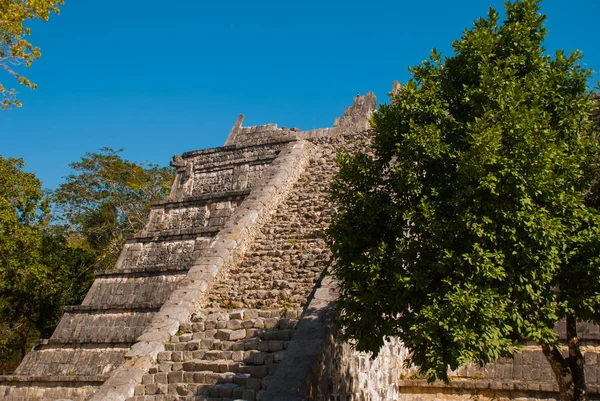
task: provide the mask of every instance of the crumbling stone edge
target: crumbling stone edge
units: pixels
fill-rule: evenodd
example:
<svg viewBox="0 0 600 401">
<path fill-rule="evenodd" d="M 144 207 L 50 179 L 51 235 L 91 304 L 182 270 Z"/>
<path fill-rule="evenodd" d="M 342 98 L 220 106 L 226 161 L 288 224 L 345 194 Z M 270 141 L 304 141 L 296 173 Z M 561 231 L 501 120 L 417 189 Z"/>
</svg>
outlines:
<svg viewBox="0 0 600 401">
<path fill-rule="evenodd" d="M 237 262 L 244 254 L 248 246 L 252 243 L 259 228 L 269 218 L 276 208 L 285 198 L 308 164 L 314 146 L 309 142 L 302 140 L 287 143 L 265 173 L 261 184 L 254 187 L 248 196 L 236 210 L 222 230 L 217 234 L 211 245 L 195 262 L 176 290 L 171 293 L 168 299 L 137 341 L 125 355 L 126 361 L 111 373 L 109 377 L 90 400 L 95 401 L 123 401 L 134 395 L 135 386 L 141 383 L 142 377 L 156 362 L 158 353 L 164 350 L 165 344 L 178 332 L 181 325 L 186 322 L 215 282 L 215 278 Z"/>
<path fill-rule="evenodd" d="M 338 296 L 336 281 L 330 275 L 325 275 L 301 317 L 294 335 L 286 351 L 286 355 L 274 375 L 265 394 L 264 401 L 299 401 L 308 399 L 307 394 L 306 382 L 315 361 L 325 345 L 331 330 L 331 325 L 335 316 L 334 303 Z"/>
</svg>

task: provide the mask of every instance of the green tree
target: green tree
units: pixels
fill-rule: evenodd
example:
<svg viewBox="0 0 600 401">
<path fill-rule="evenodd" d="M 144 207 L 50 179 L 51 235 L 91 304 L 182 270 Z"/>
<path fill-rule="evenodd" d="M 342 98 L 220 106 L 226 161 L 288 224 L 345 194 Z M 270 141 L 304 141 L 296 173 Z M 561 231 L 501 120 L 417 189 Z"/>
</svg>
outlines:
<svg viewBox="0 0 600 401">
<path fill-rule="evenodd" d="M 0 371 L 7 372 L 15 368 L 31 346 L 41 337 L 46 338 L 51 335 L 62 315 L 64 305 L 80 304 L 94 279 L 94 272 L 99 268 L 112 268 L 127 234 L 140 229 L 145 222 L 150 200 L 162 198 L 172 177 L 170 169 L 137 164 L 121 159 L 117 152 L 104 148 L 101 154 L 88 154 L 80 161 L 71 165 L 79 174 L 71 174 L 60 188 L 51 195 L 58 203 L 55 207 L 60 217 L 66 221 L 66 226 L 50 225 L 49 200 L 42 191 L 40 181 L 32 174 L 23 171 L 24 163 L 21 159 L 5 159 L 0 156 Z"/>
<path fill-rule="evenodd" d="M 5 325 L 5 329 L 11 331 L 14 337 L 11 342 L 16 343 L 24 356 L 30 338 L 35 330 L 35 319 L 39 299 L 47 273 L 39 260 L 39 251 L 42 239 L 41 226 L 45 224 L 44 220 L 49 207 L 44 199 L 39 180 L 32 174 L 21 171 L 25 163 L 20 159 L 5 159 L 0 156 L 0 319 Z"/>
<path fill-rule="evenodd" d="M 472 362 L 482 364 L 513 355 L 523 339 L 537 341 L 552 367 L 564 401 L 586 399 L 585 375 L 576 327 L 576 320 L 600 322 L 600 219 L 596 186 L 598 145 L 590 117 L 593 106 L 586 82 L 591 73 L 579 65 L 581 53 L 546 55 L 542 44 L 546 34 L 538 0 L 524 0 L 506 4 L 506 19 L 502 23 L 493 9 L 453 44 L 454 54 L 444 59 L 433 49 L 430 60 L 410 69 L 412 77 L 392 99 L 391 105 L 381 105 L 371 121 L 375 133 L 373 155 L 339 155 L 341 170 L 331 189 L 338 209 L 329 232 L 334 259 L 333 273 L 340 281 L 340 322 L 347 339 L 354 339 L 358 349 L 377 353 L 386 337 L 398 336 L 412 353 L 411 360 L 430 379 L 448 380 L 447 371 Z M 561 343 L 552 329 L 560 319 L 567 319 L 568 355 L 561 355 Z"/>
<path fill-rule="evenodd" d="M 170 167 L 160 167 L 150 164 L 138 164 L 122 159 L 118 152 L 108 148 L 102 148 L 100 153 L 88 153 L 78 162 L 72 163 L 71 167 L 75 172 L 69 175 L 54 193 L 52 198 L 57 208 L 57 215 L 65 224 L 72 242 L 80 241 L 80 245 L 96 254 L 98 261 L 98 268 L 110 270 L 114 267 L 127 235 L 140 230 L 145 225 L 151 201 L 161 199 L 168 193 L 173 177 Z"/>
<path fill-rule="evenodd" d="M 69 239 L 59 230 L 51 228 L 44 230 L 40 250 L 40 261 L 51 274 L 48 278 L 45 290 L 41 297 L 38 316 L 36 320 L 36 327 L 41 338 L 46 338 L 50 337 L 63 314 L 63 306 L 68 305 L 79 305 L 83 300 L 95 278 L 94 271 L 96 259 L 95 254 L 81 247 L 75 246 L 69 243 Z"/>
<path fill-rule="evenodd" d="M 78 303 L 82 300 L 92 275 L 82 266 L 93 265 L 94 256 L 81 249 L 68 248 L 64 237 L 54 232 L 48 225 L 48 201 L 44 196 L 40 182 L 33 174 L 22 171 L 24 164 L 23 160 L 10 158 L 6 159 L 0 156 L 0 336 L 0 368 L 4 371 L 13 369 L 26 353 L 29 348 L 40 336 L 50 336 L 62 312 L 62 307 L 68 303 Z"/>
<path fill-rule="evenodd" d="M 44 196 L 40 182 L 33 174 L 22 171 L 24 163 L 21 159 L 5 159 L 0 156 L 0 329 L 2 340 L 0 344 L 0 352 L 3 363 L 8 360 L 17 361 L 24 356 L 32 342 L 37 339 L 41 330 L 48 325 L 49 316 L 43 312 L 45 302 L 52 293 L 60 290 L 52 285 L 54 271 L 42 261 L 43 256 L 44 228 L 47 227 L 48 203 Z"/>
<path fill-rule="evenodd" d="M 47 21 L 52 13 L 59 13 L 59 7 L 64 4 L 64 0 L 0 0 L 0 68 L 16 79 L 18 83 L 23 85 L 27 88 L 34 89 L 38 86 L 15 70 L 20 66 L 30 67 L 34 61 L 41 56 L 40 49 L 32 45 L 27 39 L 32 30 L 26 26 L 27 22 L 34 19 Z M 14 105 L 20 108 L 21 104 L 16 98 L 14 88 L 8 89 L 0 81 L 0 93 L 2 97 L 0 101 L 1 108 L 5 109 Z"/>
</svg>

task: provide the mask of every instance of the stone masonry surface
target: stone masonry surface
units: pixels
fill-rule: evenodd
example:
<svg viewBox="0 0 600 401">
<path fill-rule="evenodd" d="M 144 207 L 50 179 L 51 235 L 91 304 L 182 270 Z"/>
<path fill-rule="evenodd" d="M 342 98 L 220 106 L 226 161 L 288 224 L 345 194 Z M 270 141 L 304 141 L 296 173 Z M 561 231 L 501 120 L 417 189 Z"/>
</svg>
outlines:
<svg viewBox="0 0 600 401">
<path fill-rule="evenodd" d="M 334 160 L 338 147 L 350 151 L 356 151 L 365 146 L 364 136 L 358 135 L 332 137 L 314 140 L 315 149 L 314 154 L 309 164 L 279 208 L 273 211 L 271 218 L 260 230 L 245 257 L 237 266 L 233 266 L 226 276 L 218 282 L 208 296 L 207 307 L 219 309 L 244 308 L 254 308 L 275 309 L 284 307 L 289 308 L 302 308 L 320 277 L 329 258 L 329 253 L 325 239 L 325 230 L 328 226 L 331 215 L 331 207 L 328 200 L 328 184 L 336 170 Z"/>
<path fill-rule="evenodd" d="M 272 209 L 257 231 L 243 258 L 219 275 L 215 284 L 190 319 L 179 327 L 179 337 L 170 337 L 177 345 L 165 344 L 165 349 L 178 352 L 174 354 L 158 353 L 159 367 L 150 367 L 142 378 L 142 384 L 135 387 L 132 400 L 209 398 L 262 399 L 280 360 L 285 357 L 288 341 L 293 337 L 295 324 L 290 324 L 290 316 L 296 317 L 308 301 L 311 291 L 322 276 L 328 256 L 324 235 L 331 213 L 327 195 L 329 181 L 336 171 L 334 159 L 338 147 L 355 150 L 365 146 L 364 134 L 350 134 L 314 140 L 309 161 L 278 207 Z M 233 351 L 257 351 L 247 354 Z M 261 354 L 276 351 L 276 355 Z"/>
<path fill-rule="evenodd" d="M 7 399 L 65 399 L 81 400 L 89 398 L 115 369 L 126 360 L 125 356 L 184 277 L 190 267 L 208 247 L 272 162 L 276 159 L 285 143 L 277 143 L 248 147 L 237 146 L 192 152 L 174 158 L 172 164 L 177 170 L 171 194 L 168 198 L 153 205 L 147 226 L 127 242 L 116 266 L 116 270 L 100 272 L 81 306 L 66 308 L 64 316 L 51 338 L 43 341 L 30 352 L 13 375 L 0 377 L 0 397 Z"/>
<path fill-rule="evenodd" d="M 125 356 L 129 359 L 117 369 L 94 396 L 93 399 L 124 399 L 129 396 L 133 396 L 144 375 L 150 371 L 159 353 L 165 349 L 166 345 L 186 323 L 197 306 L 202 300 L 205 292 L 212 287 L 215 277 L 220 276 L 231 266 L 236 264 L 246 251 L 253 240 L 257 229 L 270 216 L 270 211 L 283 201 L 290 188 L 304 169 L 310 148 L 304 141 L 284 145 L 279 156 L 265 174 L 264 183 L 255 187 L 234 213 L 202 256 L 194 262 L 187 275 L 180 283 L 179 288 L 173 292 L 142 335 L 138 338 L 136 343 Z"/>
<path fill-rule="evenodd" d="M 451 373 L 451 384 L 428 383 L 404 363 L 409 355 L 398 339 L 390 338 L 376 359 L 353 350 L 352 345 L 338 341 L 333 304 L 337 296 L 336 283 L 326 272 L 330 256 L 324 236 L 333 212 L 328 197 L 329 182 L 337 171 L 335 160 L 337 152 L 368 152 L 371 136 L 368 120 L 377 103 L 371 93 L 357 97 L 331 127 L 306 131 L 269 124 L 256 127 L 242 127 L 243 115 L 235 123 L 224 147 L 176 154 L 170 164 L 177 170 L 170 195 L 165 200 L 153 203 L 146 227 L 127 241 L 114 270 L 99 272 L 82 305 L 69 307 L 51 338 L 40 342 L 11 376 L 0 376 L 0 398 L 8 400 L 81 400 L 160 401 L 203 400 L 207 401 L 396 400 L 404 401 L 490 399 L 529 401 L 558 398 L 558 390 L 548 365 L 538 347 L 529 343 L 512 359 L 503 359 L 484 367 L 468 366 Z M 598 399 L 600 334 L 597 326 L 583 323 L 578 326 L 583 339 L 590 396 Z M 555 330 L 564 337 L 564 326 L 559 324 Z"/>
</svg>

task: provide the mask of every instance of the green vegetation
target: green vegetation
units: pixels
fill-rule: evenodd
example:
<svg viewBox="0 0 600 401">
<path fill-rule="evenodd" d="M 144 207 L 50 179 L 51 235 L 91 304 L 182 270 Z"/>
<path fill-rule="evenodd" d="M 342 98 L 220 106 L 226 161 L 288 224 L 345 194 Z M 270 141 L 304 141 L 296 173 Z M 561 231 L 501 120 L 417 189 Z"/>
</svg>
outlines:
<svg viewBox="0 0 600 401">
<path fill-rule="evenodd" d="M 471 362 L 483 364 L 514 353 L 524 338 L 540 344 L 555 373 L 563 401 L 586 399 L 583 359 L 576 331 L 576 320 L 600 322 L 600 214 L 598 210 L 598 134 L 589 117 L 594 107 L 587 85 L 590 71 L 580 67 L 580 53 L 546 55 L 542 44 L 546 34 L 538 0 L 525 0 L 507 4 L 504 23 L 493 9 L 453 44 L 454 54 L 446 59 L 433 50 L 430 60 L 410 69 L 413 78 L 402 86 L 389 105 L 381 105 L 373 118 L 374 154 L 340 155 L 341 170 L 331 189 L 338 209 L 329 232 L 334 259 L 334 274 L 340 281 L 340 322 L 347 338 L 355 340 L 358 349 L 377 353 L 386 337 L 399 336 L 412 353 L 412 360 L 429 379 L 448 380 L 447 371 Z M 552 328 L 561 318 L 567 321 L 568 355 L 561 355 L 559 341 Z"/>
<path fill-rule="evenodd" d="M 65 304 L 80 301 L 87 290 L 92 278 L 91 269 L 94 263 L 93 255 L 83 249 L 67 247 L 66 238 L 49 225 L 49 202 L 44 196 L 40 182 L 33 174 L 22 171 L 24 163 L 21 159 L 5 159 L 0 156 L 0 339 L 0 370 L 8 371 L 12 370 L 34 341 L 41 336 L 48 337 L 54 328 Z"/>
<path fill-rule="evenodd" d="M 22 65 L 30 67 L 34 61 L 41 57 L 41 52 L 39 48 L 32 45 L 26 38 L 31 35 L 31 29 L 25 26 L 28 21 L 36 19 L 46 21 L 52 13 L 59 13 L 59 7 L 64 4 L 64 0 L 0 0 L 0 68 L 16 79 L 19 84 L 34 90 L 38 86 L 14 69 Z M 20 107 L 21 103 L 16 98 L 15 88 L 8 89 L 0 81 L 0 109 L 6 109 L 12 106 Z"/>
<path fill-rule="evenodd" d="M 126 235 L 142 228 L 150 201 L 164 197 L 172 177 L 170 170 L 152 165 L 137 164 L 123 159 L 112 149 L 104 149 L 99 153 L 88 153 L 82 160 L 71 165 L 75 173 L 68 176 L 66 182 L 48 196 L 41 190 L 41 182 L 32 174 L 23 171 L 24 160 L 0 157 L 0 372 L 11 372 L 29 349 L 40 337 L 46 338 L 51 335 L 62 314 L 63 306 L 80 304 L 93 281 L 95 270 L 113 268 Z"/>
<path fill-rule="evenodd" d="M 71 241 L 94 253 L 97 259 L 98 269 L 113 269 L 127 235 L 140 230 L 144 227 L 149 210 L 149 202 L 164 198 L 171 186 L 173 174 L 169 167 L 158 167 L 157 165 L 137 164 L 121 158 L 118 151 L 108 148 L 103 148 L 100 153 L 87 153 L 80 161 L 69 164 L 73 171 L 52 195 L 51 198 L 57 209 L 56 222 L 62 224 Z"/>
</svg>

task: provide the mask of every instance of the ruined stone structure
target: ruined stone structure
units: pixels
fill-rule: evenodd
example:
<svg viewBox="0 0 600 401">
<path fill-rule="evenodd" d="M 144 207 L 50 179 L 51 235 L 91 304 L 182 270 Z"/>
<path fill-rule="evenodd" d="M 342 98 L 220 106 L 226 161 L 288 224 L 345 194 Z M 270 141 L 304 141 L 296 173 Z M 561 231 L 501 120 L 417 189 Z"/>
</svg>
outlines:
<svg viewBox="0 0 600 401">
<path fill-rule="evenodd" d="M 38 344 L 11 376 L 0 377 L 0 398 L 8 400 L 116 400 L 139 401 L 195 400 L 423 400 L 485 398 L 558 399 L 558 390 L 550 369 L 540 351 L 531 344 L 512 360 L 503 360 L 484 368 L 468 367 L 453 373 L 452 385 L 428 384 L 403 365 L 406 351 L 397 340 L 389 341 L 375 360 L 335 340 L 332 304 L 336 296 L 335 281 L 325 273 L 330 255 L 323 237 L 333 211 L 327 195 L 329 181 L 336 172 L 335 157 L 337 149 L 353 152 L 368 150 L 370 138 L 368 119 L 377 104 L 373 93 L 357 98 L 331 128 L 303 131 L 268 125 L 246 128 L 240 115 L 223 147 L 189 152 L 173 158 L 176 175 L 169 198 L 153 204 L 146 228 L 127 241 L 115 270 L 100 272 L 81 306 L 69 307 L 51 338 Z M 596 376 L 600 335 L 596 326 L 583 325 L 590 392 L 597 398 L 600 376 Z"/>
</svg>

